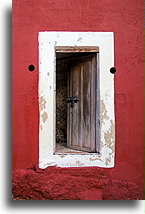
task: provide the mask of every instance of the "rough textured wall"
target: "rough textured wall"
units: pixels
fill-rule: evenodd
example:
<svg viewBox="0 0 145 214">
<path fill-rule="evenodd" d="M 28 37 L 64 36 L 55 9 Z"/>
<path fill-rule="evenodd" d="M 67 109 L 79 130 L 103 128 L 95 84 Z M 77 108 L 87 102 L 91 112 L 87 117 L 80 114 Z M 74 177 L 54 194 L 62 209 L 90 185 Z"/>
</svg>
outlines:
<svg viewBox="0 0 145 214">
<path fill-rule="evenodd" d="M 113 31 L 115 36 L 115 66 L 117 69 L 115 76 L 115 110 L 116 124 L 115 128 L 116 134 L 116 151 L 115 168 L 106 170 L 108 174 L 115 179 L 119 179 L 133 181 L 140 185 L 143 185 L 143 29 L 143 1 L 137 0 L 106 0 L 58 0 L 34 0 L 36 1 L 25 0 L 21 1 L 13 0 L 13 37 L 12 41 L 13 55 L 12 63 L 13 69 L 13 89 L 12 87 L 13 98 L 13 168 L 26 168 L 38 163 L 38 140 L 39 122 L 38 99 L 38 31 Z M 32 63 L 37 68 L 32 72 L 28 71 L 27 66 Z"/>
<path fill-rule="evenodd" d="M 67 142 L 67 70 L 68 72 L 67 67 L 68 67 L 67 62 L 65 59 L 58 59 L 56 62 L 56 143 L 66 144 Z"/>
<path fill-rule="evenodd" d="M 112 179 L 106 175 L 106 172 L 101 169 L 95 167 L 87 168 L 62 168 L 50 167 L 44 170 L 35 167 L 31 169 L 22 169 L 13 171 L 13 187 L 12 191 L 14 199 L 19 200 L 80 200 L 136 200 L 143 199 L 143 192 L 142 188 L 137 186 L 135 183 L 123 180 L 116 179 Z"/>
</svg>

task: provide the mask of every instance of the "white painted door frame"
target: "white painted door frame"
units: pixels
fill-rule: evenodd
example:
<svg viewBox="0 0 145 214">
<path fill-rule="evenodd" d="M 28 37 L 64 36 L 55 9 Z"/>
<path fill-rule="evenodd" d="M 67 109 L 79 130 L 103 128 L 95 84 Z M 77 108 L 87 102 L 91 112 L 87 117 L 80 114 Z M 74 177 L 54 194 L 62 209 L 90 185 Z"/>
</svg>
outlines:
<svg viewBox="0 0 145 214">
<path fill-rule="evenodd" d="M 110 73 L 110 68 L 114 66 L 114 36 L 113 32 L 39 32 L 39 101 L 40 118 L 39 133 L 39 168 L 45 168 L 48 166 L 72 167 L 83 166 L 114 167 L 115 133 L 114 101 L 114 75 Z M 66 48 L 73 47 L 83 47 L 84 45 L 86 48 L 94 47 L 99 48 L 100 79 L 100 96 L 99 100 L 100 106 L 99 105 L 100 111 L 100 154 L 89 153 L 85 155 L 77 154 L 58 155 L 54 154 L 55 145 L 56 137 L 55 117 L 56 113 L 56 102 L 55 98 L 56 92 L 56 52 L 57 47 L 61 48 L 66 47 Z"/>
</svg>

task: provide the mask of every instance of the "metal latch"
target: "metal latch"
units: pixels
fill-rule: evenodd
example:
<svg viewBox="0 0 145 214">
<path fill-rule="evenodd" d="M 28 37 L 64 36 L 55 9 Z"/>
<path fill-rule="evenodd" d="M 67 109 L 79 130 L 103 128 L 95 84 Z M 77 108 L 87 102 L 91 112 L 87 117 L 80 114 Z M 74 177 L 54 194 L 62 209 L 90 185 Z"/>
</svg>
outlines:
<svg viewBox="0 0 145 214">
<path fill-rule="evenodd" d="M 73 97 L 68 97 L 67 100 L 68 103 L 71 103 L 71 107 L 74 107 L 74 103 L 76 103 L 80 100 L 75 96 L 71 96 Z"/>
</svg>

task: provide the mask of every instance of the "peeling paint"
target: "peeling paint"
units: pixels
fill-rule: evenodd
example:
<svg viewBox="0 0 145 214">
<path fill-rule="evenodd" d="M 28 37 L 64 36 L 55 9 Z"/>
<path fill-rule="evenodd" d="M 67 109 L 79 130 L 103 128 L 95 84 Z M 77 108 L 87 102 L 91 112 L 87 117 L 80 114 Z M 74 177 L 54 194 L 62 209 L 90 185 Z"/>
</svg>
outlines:
<svg viewBox="0 0 145 214">
<path fill-rule="evenodd" d="M 103 100 L 100 100 L 100 110 L 102 114 L 102 115 L 101 119 L 103 123 L 103 120 L 108 120 L 109 118 L 107 114 L 106 106 L 105 105 Z"/>
<path fill-rule="evenodd" d="M 77 39 L 77 43 L 78 42 L 82 41 L 82 37 L 80 37 Z"/>
<path fill-rule="evenodd" d="M 115 125 L 114 116 L 114 79 L 113 75 L 106 72 L 105 71 L 110 69 L 110 67 L 114 66 L 114 57 L 113 53 L 114 49 L 114 36 L 112 32 L 46 32 L 39 32 L 39 52 L 40 50 L 39 58 L 39 62 L 41 61 L 39 72 L 41 75 L 39 78 L 39 87 L 40 107 L 40 111 L 45 111 L 40 113 L 40 123 L 43 127 L 43 131 L 40 130 L 39 135 L 39 144 L 40 148 L 39 159 L 39 164 L 40 168 L 45 168 L 51 165 L 56 165 L 62 167 L 75 167 L 96 166 L 109 168 L 110 167 L 114 167 L 114 152 L 115 138 L 114 123 Z M 54 51 L 56 47 L 76 47 L 81 46 L 85 47 L 99 47 L 99 50 L 101 50 L 100 71 L 100 101 L 99 99 L 100 111 L 99 117 L 100 123 L 100 154 L 94 154 L 93 156 L 89 154 L 85 155 L 78 155 L 73 154 L 65 155 L 54 155 L 55 133 L 54 111 L 55 107 L 55 90 L 47 90 L 50 89 L 56 84 L 55 80 L 56 76 L 55 72 L 57 68 L 54 66 L 56 61 Z M 41 52 L 41 42 L 43 42 L 43 49 Z M 50 72 L 52 78 L 47 78 L 50 76 Z M 44 127 L 44 124 L 47 119 L 47 122 Z M 50 113 L 50 117 L 46 116 Z M 42 99 L 45 97 L 46 100 Z M 47 59 L 51 59 L 48 61 Z"/>
<path fill-rule="evenodd" d="M 59 155 L 59 157 L 64 158 L 66 156 L 64 155 Z"/>
<path fill-rule="evenodd" d="M 112 141 L 113 143 L 113 140 L 112 135 L 113 137 L 115 133 L 114 132 L 115 127 L 113 126 L 115 126 L 112 119 L 110 119 L 107 112 L 106 107 L 103 100 L 101 100 L 100 103 L 100 112 L 101 112 L 100 116 L 101 124 L 100 123 L 101 127 L 101 131 L 102 129 L 102 125 L 106 125 L 106 124 L 108 125 L 109 123 L 109 128 L 108 126 L 107 131 L 103 130 L 104 138 L 105 140 L 104 145 L 109 146 Z"/>
<path fill-rule="evenodd" d="M 46 101 L 42 95 L 39 99 L 39 105 L 40 111 L 44 110 L 46 107 Z"/>
<path fill-rule="evenodd" d="M 92 158 L 90 156 L 89 160 L 92 161 L 100 160 L 100 159 L 99 155 L 98 157 Z"/>
<path fill-rule="evenodd" d="M 81 161 L 76 161 L 76 165 L 80 167 L 84 165 Z"/>
<path fill-rule="evenodd" d="M 109 96 L 105 96 L 105 98 L 104 100 L 100 100 L 100 124 L 101 136 L 100 149 L 102 157 L 104 156 L 105 158 L 102 159 L 105 165 L 108 166 L 113 158 L 114 158 L 114 141 L 115 131 L 115 127 L 114 123 L 112 119 L 108 113 L 106 106 L 107 104 L 107 108 L 109 104 L 108 100 L 110 100 Z M 104 155 L 106 153 L 106 158 Z M 107 151 L 107 153 L 105 152 Z"/>
<path fill-rule="evenodd" d="M 105 146 L 106 146 L 113 151 L 111 152 L 114 153 L 114 146 L 113 142 L 114 130 L 115 129 L 113 121 L 111 119 L 110 123 L 111 123 L 110 131 L 107 131 L 107 133 L 104 133 L 105 142 Z"/>
<path fill-rule="evenodd" d="M 41 116 L 44 123 L 47 121 L 48 117 L 47 112 L 46 114 L 45 110 Z"/>
<path fill-rule="evenodd" d="M 107 158 L 105 160 L 105 165 L 108 166 L 111 161 L 111 157 Z"/>
</svg>

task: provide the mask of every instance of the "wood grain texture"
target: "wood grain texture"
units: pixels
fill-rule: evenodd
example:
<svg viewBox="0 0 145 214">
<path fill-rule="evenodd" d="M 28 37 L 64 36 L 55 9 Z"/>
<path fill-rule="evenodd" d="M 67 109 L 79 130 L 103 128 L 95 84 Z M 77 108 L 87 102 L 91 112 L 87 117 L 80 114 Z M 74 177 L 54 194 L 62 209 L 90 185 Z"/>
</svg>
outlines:
<svg viewBox="0 0 145 214">
<path fill-rule="evenodd" d="M 96 81 L 97 61 L 96 54 L 92 54 L 89 56 L 79 57 L 73 61 L 73 58 L 70 62 L 70 69 L 68 81 L 69 81 L 68 88 L 68 96 L 76 96 L 79 98 L 79 102 L 75 103 L 73 108 L 69 102 L 68 104 L 68 128 L 67 132 L 68 136 L 68 147 L 74 149 L 90 152 L 95 152 L 96 150 Z"/>
</svg>

